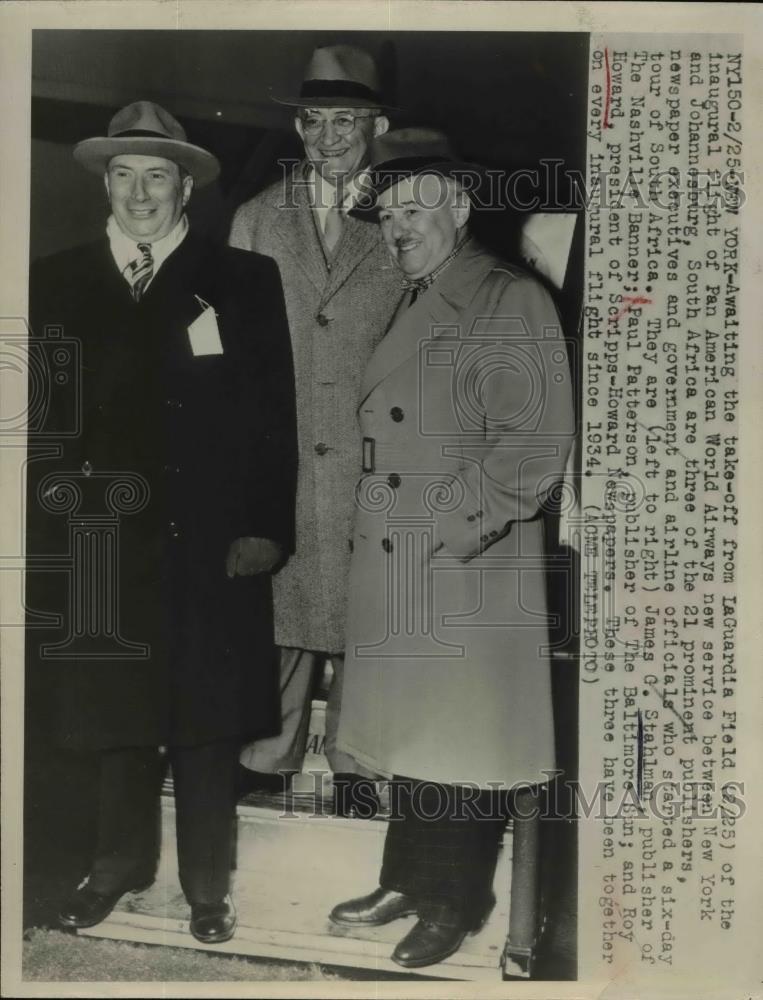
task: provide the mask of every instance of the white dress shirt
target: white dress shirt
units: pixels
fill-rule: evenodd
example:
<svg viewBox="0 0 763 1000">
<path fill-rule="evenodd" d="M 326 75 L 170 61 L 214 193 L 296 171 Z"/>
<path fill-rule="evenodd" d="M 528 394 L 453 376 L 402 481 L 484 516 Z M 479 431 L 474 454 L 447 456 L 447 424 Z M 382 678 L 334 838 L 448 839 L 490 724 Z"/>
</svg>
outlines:
<svg viewBox="0 0 763 1000">
<path fill-rule="evenodd" d="M 125 271 L 132 262 L 141 260 L 143 255 L 138 249 L 138 243 L 150 242 L 146 240 L 136 241 L 129 237 L 122 231 L 113 215 L 107 221 L 106 230 L 112 254 L 120 273 L 124 275 Z M 155 242 L 150 243 L 153 260 L 153 276 L 146 286 L 150 285 L 162 264 L 181 243 L 187 234 L 189 226 L 187 218 L 184 214 L 170 233 Z"/>
</svg>

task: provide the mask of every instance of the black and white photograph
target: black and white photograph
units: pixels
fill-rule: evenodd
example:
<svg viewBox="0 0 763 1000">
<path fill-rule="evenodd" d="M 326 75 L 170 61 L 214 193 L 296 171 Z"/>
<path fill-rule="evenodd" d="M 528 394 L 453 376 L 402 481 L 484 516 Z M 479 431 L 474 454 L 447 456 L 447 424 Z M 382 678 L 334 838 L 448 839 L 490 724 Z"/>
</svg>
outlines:
<svg viewBox="0 0 763 1000">
<path fill-rule="evenodd" d="M 740 33 L 647 35 L 649 24 L 622 34 L 596 20 L 597 3 L 552 29 L 516 4 L 405 4 L 420 20 L 365 27 L 349 10 L 267 22 L 264 4 L 230 5 L 236 23 L 201 3 L 176 22 L 114 16 L 30 19 L 27 77 L 19 94 L 26 129 L 24 287 L 2 313 L 3 375 L 22 404 L 3 413 L 4 490 L 16 491 L 1 574 L 6 590 L 4 676 L 13 657 L 17 747 L 13 915 L 24 995 L 74 995 L 84 983 L 98 995 L 176 995 L 172 989 L 317 990 L 309 995 L 370 995 L 381 989 L 517 988 L 543 982 L 553 996 L 622 976 L 620 997 L 644 977 L 654 997 L 705 933 L 739 946 L 752 776 L 735 644 L 746 632 L 739 476 L 747 344 L 738 259 L 751 266 L 742 116 L 751 110 Z M 448 27 L 443 6 L 480 18 Z"/>
</svg>

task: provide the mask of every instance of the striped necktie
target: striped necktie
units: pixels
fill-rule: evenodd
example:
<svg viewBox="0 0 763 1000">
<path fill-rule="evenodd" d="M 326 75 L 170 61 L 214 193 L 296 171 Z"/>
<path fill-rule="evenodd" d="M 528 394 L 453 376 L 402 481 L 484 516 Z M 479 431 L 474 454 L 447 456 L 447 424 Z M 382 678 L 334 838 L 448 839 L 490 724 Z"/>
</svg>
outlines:
<svg viewBox="0 0 763 1000">
<path fill-rule="evenodd" d="M 131 262 L 126 270 L 125 274 L 130 285 L 133 298 L 138 303 L 141 299 L 147 286 L 153 275 L 154 263 L 150 243 L 138 243 L 137 247 L 143 256 Z"/>
</svg>

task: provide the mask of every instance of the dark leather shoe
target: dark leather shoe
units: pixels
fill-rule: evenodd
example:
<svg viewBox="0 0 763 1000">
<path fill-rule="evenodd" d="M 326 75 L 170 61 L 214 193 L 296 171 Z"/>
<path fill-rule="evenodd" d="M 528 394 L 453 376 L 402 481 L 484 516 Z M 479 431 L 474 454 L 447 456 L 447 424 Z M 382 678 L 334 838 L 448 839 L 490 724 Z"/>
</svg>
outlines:
<svg viewBox="0 0 763 1000">
<path fill-rule="evenodd" d="M 212 903 L 191 903 L 191 909 L 190 932 L 199 941 L 206 944 L 221 943 L 231 939 L 235 932 L 237 924 L 237 915 L 230 896 L 228 895 L 218 902 Z"/>
<path fill-rule="evenodd" d="M 460 947 L 468 931 L 462 926 L 452 926 L 420 920 L 398 944 L 391 955 L 393 961 L 406 968 L 418 968 L 438 963 L 456 952 Z"/>
<path fill-rule="evenodd" d="M 384 889 L 380 887 L 368 895 L 350 900 L 339 904 L 332 909 L 329 918 L 334 924 L 347 927 L 364 926 L 380 926 L 399 918 L 413 914 L 417 912 L 416 906 L 411 898 L 401 893 Z"/>
<path fill-rule="evenodd" d="M 292 779 L 292 774 L 288 772 L 284 773 L 269 773 L 251 770 L 239 763 L 237 773 L 237 800 L 246 795 L 259 793 L 274 794 L 282 794 L 289 790 Z"/>
<path fill-rule="evenodd" d="M 364 819 L 372 819 L 376 817 L 379 811 L 380 805 L 375 783 L 373 779 L 349 772 L 336 772 L 333 777 L 334 814 L 338 817 Z"/>
<path fill-rule="evenodd" d="M 61 908 L 58 914 L 58 921 L 61 926 L 71 928 L 88 928 L 96 925 L 108 917 L 121 897 L 128 892 L 139 892 L 149 888 L 154 879 L 149 879 L 137 884 L 129 885 L 112 893 L 100 893 L 90 888 L 86 880 L 78 887 Z"/>
</svg>

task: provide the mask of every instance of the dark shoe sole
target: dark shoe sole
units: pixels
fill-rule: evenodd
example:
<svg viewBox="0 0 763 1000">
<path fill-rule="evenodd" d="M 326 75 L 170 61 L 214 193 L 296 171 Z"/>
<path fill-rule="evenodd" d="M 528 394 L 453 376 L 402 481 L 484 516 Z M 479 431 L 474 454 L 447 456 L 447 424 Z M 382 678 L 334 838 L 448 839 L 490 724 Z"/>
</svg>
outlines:
<svg viewBox="0 0 763 1000">
<path fill-rule="evenodd" d="M 117 898 L 112 906 L 104 913 L 96 919 L 84 922 L 80 920 L 70 920 L 60 914 L 56 918 L 59 925 L 67 929 L 86 929 L 96 926 L 108 918 L 116 907 L 123 896 L 132 893 L 136 894 L 147 891 L 155 883 L 153 878 L 146 882 L 127 889 Z"/>
<path fill-rule="evenodd" d="M 329 917 L 330 922 L 337 926 L 345 928 L 382 926 L 397 920 L 408 916 L 417 914 L 417 908 L 411 908 L 403 910 L 392 915 L 381 919 L 367 920 L 357 920 L 347 921 L 339 919 L 330 914 Z"/>
<path fill-rule="evenodd" d="M 61 915 L 57 915 L 57 921 L 60 926 L 67 929 L 85 929 L 96 926 L 108 918 L 113 911 L 113 907 L 106 913 L 97 919 L 85 922 L 78 920 L 69 920 Z"/>
<path fill-rule="evenodd" d="M 234 937 L 237 927 L 235 924 L 228 933 L 222 934 L 210 935 L 208 936 L 200 935 L 191 930 L 191 933 L 194 938 L 201 943 L 206 944 L 213 944 L 224 943 L 230 940 Z"/>
<path fill-rule="evenodd" d="M 440 963 L 458 951 L 461 947 L 468 932 L 464 932 L 461 938 L 456 945 L 442 951 L 433 955 L 428 956 L 424 959 L 412 960 L 402 960 L 393 954 L 391 957 L 394 962 L 404 968 L 420 968 Z"/>
</svg>

